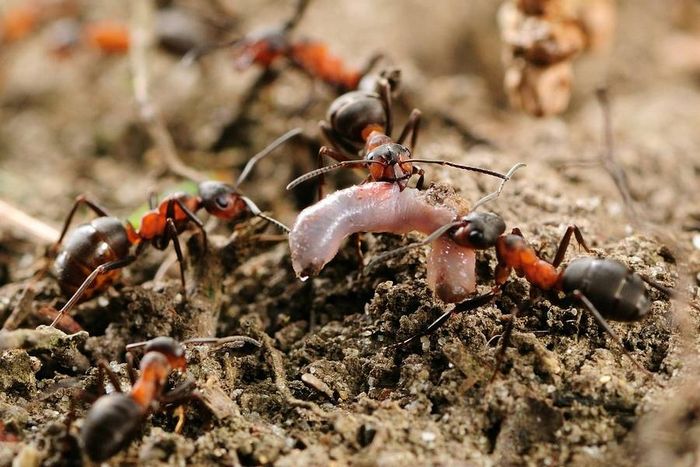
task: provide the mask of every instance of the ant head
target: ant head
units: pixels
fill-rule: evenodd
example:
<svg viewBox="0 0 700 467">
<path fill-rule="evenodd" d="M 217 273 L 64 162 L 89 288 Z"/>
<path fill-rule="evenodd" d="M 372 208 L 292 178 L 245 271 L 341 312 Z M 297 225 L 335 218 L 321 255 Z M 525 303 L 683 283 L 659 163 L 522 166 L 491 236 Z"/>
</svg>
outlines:
<svg viewBox="0 0 700 467">
<path fill-rule="evenodd" d="M 238 218 L 248 211 L 248 207 L 234 187 L 225 183 L 213 181 L 204 181 L 199 186 L 199 195 L 203 206 L 207 212 L 221 219 L 229 220 Z"/>
<path fill-rule="evenodd" d="M 506 227 L 505 223 L 501 217 L 493 213 L 475 212 L 472 211 L 462 219 L 462 225 L 458 227 L 453 231 L 452 236 L 453 240 L 460 245 L 470 247 L 474 249 L 486 249 L 495 246 L 497 240 L 504 232 Z"/>
<path fill-rule="evenodd" d="M 184 347 L 180 343 L 174 339 L 169 337 L 157 337 L 147 342 L 144 348 L 144 353 L 155 352 L 162 354 L 168 361 L 172 368 L 184 370 L 186 366 Z"/>
<path fill-rule="evenodd" d="M 379 146 L 372 150 L 367 154 L 365 160 L 375 162 L 368 165 L 370 173 L 373 180 L 378 181 L 397 182 L 402 189 L 406 187 L 413 168 L 410 161 L 411 153 L 409 149 L 397 143 L 387 143 Z"/>
<path fill-rule="evenodd" d="M 234 66 L 239 70 L 243 70 L 254 64 L 265 67 L 269 67 L 275 59 L 284 54 L 289 46 L 288 40 L 286 34 L 278 28 L 273 29 L 267 29 L 252 33 L 248 35 L 239 41 L 234 48 Z"/>
</svg>

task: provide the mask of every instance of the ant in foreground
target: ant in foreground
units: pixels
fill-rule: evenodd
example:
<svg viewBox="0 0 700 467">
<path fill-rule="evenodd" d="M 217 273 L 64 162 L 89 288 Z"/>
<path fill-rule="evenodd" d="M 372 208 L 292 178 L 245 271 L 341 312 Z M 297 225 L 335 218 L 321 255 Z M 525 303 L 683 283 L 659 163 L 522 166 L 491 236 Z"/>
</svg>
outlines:
<svg viewBox="0 0 700 467">
<path fill-rule="evenodd" d="M 54 270 L 59 284 L 64 293 L 72 296 L 60 310 L 50 326 L 55 326 L 62 316 L 70 310 L 79 302 L 104 290 L 115 281 L 119 274 L 119 270 L 135 261 L 149 243 L 159 250 L 164 250 L 172 241 L 180 266 L 180 274 L 183 296 L 186 292 L 184 272 L 185 265 L 178 235 L 193 224 L 201 231 L 205 248 L 208 242 L 203 222 L 194 213 L 204 208 L 208 213 L 224 220 L 239 220 L 247 215 L 259 216 L 286 231 L 290 230 L 278 221 L 263 214 L 254 202 L 239 192 L 238 187 L 247 177 L 256 163 L 291 138 L 301 133 L 301 129 L 295 129 L 284 134 L 250 159 L 233 186 L 218 181 L 206 181 L 199 184 L 198 195 L 175 193 L 168 196 L 157 205 L 153 196 L 149 201 L 150 210 L 143 215 L 138 229 L 133 227 L 128 221 L 125 226 L 118 218 L 109 215 L 104 209 L 82 195 L 78 197 L 64 224 L 60 237 L 51 250 L 52 254 L 57 253 L 54 263 Z M 100 217 L 78 227 L 66 237 L 67 230 L 76 211 L 84 203 Z M 65 237 L 65 245 L 58 249 Z"/>
<path fill-rule="evenodd" d="M 650 303 L 646 296 L 645 282 L 668 296 L 673 295 L 671 290 L 634 272 L 617 260 L 586 257 L 575 259 L 559 270 L 572 236 L 585 251 L 590 252 L 578 227 L 570 224 L 561 240 L 554 259 L 551 263 L 540 258 L 536 252 L 525 240 L 520 230 L 516 228 L 509 234 L 504 234 L 505 224 L 500 216 L 490 213 L 471 213 L 466 216 L 442 227 L 421 241 L 379 256 L 371 264 L 381 261 L 416 247 L 425 245 L 446 234 L 459 245 L 480 249 L 495 247 L 498 264 L 495 271 L 495 286 L 491 291 L 468 300 L 443 314 L 421 332 L 392 346 L 397 347 L 406 345 L 440 327 L 454 311 L 470 311 L 488 303 L 498 295 L 513 271 L 520 277 L 524 277 L 537 290 L 551 293 L 552 301 L 559 301 L 557 294 L 561 292 L 576 299 L 584 306 L 638 368 L 649 376 L 649 371 L 634 359 L 625 348 L 621 340 L 610 327 L 607 320 L 629 322 L 641 320 L 649 311 Z M 508 345 L 504 337 L 502 351 Z M 511 329 L 507 329 L 503 336 L 509 336 Z"/>
<path fill-rule="evenodd" d="M 377 90 L 359 90 L 346 93 L 334 100 L 329 107 L 326 120 L 319 123 L 321 130 L 332 146 L 322 146 L 319 151 L 319 164 L 325 155 L 338 163 L 317 169 L 299 177 L 288 184 L 287 189 L 291 189 L 301 183 L 339 168 L 369 168 L 369 175 L 365 181 L 380 181 L 396 183 L 402 191 L 408 186 L 409 179 L 414 175 L 419 175 L 416 187 L 422 190 L 424 182 L 424 171 L 413 163 L 437 164 L 482 173 L 504 179 L 505 175 L 491 170 L 434 159 L 412 159 L 412 152 L 415 148 L 421 119 L 421 112 L 417 109 L 413 109 L 398 139 L 392 139 L 393 119 L 391 94 L 398 82 L 398 74 L 382 73 L 374 85 Z M 410 135 L 410 146 L 403 145 Z M 321 195 L 321 182 L 318 187 Z"/>
<path fill-rule="evenodd" d="M 132 387 L 128 394 L 122 391 L 118 378 L 105 362 L 100 362 L 100 381 L 105 371 L 116 392 L 100 397 L 90 409 L 84 421 L 80 434 L 80 445 L 90 459 L 96 462 L 105 461 L 129 445 L 134 439 L 148 414 L 157 410 L 159 406 L 197 397 L 191 380 L 185 381 L 168 392 L 164 393 L 165 384 L 171 372 L 176 371 L 182 372 L 186 371 L 185 346 L 189 344 L 197 345 L 208 344 L 218 345 L 229 344 L 242 347 L 247 343 L 260 347 L 260 342 L 245 336 L 233 336 L 224 338 L 204 338 L 187 340 L 180 343 L 169 337 L 158 337 L 149 341 L 126 345 L 128 352 L 140 347 L 144 347 L 144 355 L 140 363 L 140 375 L 137 379 L 132 363 L 133 357 L 132 353 L 127 353 L 127 368 Z"/>
</svg>

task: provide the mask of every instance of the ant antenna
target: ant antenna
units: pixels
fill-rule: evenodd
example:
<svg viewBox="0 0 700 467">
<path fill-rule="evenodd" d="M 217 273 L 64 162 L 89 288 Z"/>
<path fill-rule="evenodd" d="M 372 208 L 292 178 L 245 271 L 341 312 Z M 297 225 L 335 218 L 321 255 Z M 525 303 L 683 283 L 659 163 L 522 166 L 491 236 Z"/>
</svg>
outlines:
<svg viewBox="0 0 700 467">
<path fill-rule="evenodd" d="M 476 202 L 470 211 L 474 211 L 480 206 L 496 199 L 499 197 L 506 182 L 510 180 L 516 171 L 523 167 L 527 165 L 524 163 L 517 163 L 506 173 L 505 177 L 500 184 L 497 190 L 483 197 Z"/>
<path fill-rule="evenodd" d="M 250 344 L 256 347 L 262 347 L 262 342 L 247 336 L 227 336 L 229 337 L 217 338 L 213 337 L 209 338 L 192 338 L 181 342 L 181 344 L 186 345 L 192 344 L 193 345 L 208 345 L 221 346 L 226 344 L 230 344 L 236 348 L 241 348 L 246 344 Z"/>
<path fill-rule="evenodd" d="M 179 343 L 182 345 L 213 345 L 218 346 L 227 344 L 231 344 L 236 348 L 242 347 L 246 344 L 250 344 L 260 348 L 262 345 L 260 341 L 247 336 L 229 336 L 220 338 L 213 337 L 205 338 L 194 338 L 185 340 Z M 152 341 L 142 341 L 129 344 L 125 347 L 127 352 L 131 351 L 138 348 L 144 347 Z"/>
<path fill-rule="evenodd" d="M 190 49 L 181 59 L 179 63 L 181 67 L 189 67 L 201 58 L 206 55 L 220 49 L 225 48 L 233 47 L 244 39 L 241 37 L 235 39 L 220 43 L 204 45 Z"/>
<path fill-rule="evenodd" d="M 433 164 L 453 167 L 459 169 L 481 173 L 493 176 L 507 181 L 507 175 L 502 174 L 498 172 L 474 166 L 459 164 L 451 162 L 431 159 L 411 159 L 407 161 L 413 163 L 415 162 L 420 163 Z"/>
<path fill-rule="evenodd" d="M 281 29 L 285 33 L 291 32 L 299 23 L 311 0 L 297 0 L 296 6 L 293 15 L 283 24 Z"/>
<path fill-rule="evenodd" d="M 384 162 L 371 160 L 349 160 L 340 162 L 311 171 L 299 177 L 288 184 L 286 189 L 289 190 L 306 181 L 313 178 L 331 171 L 344 167 L 348 167 L 355 168 L 372 164 L 379 164 L 384 166 L 388 165 Z"/>
<path fill-rule="evenodd" d="M 465 223 L 461 219 L 442 226 L 420 241 L 380 254 L 365 266 L 364 270 L 369 271 L 379 263 L 383 262 L 392 257 L 399 255 L 416 248 L 428 245 L 453 228 L 461 226 Z M 527 165 L 523 163 L 517 163 L 510 169 L 496 191 L 493 192 L 479 199 L 469 211 L 472 212 L 482 205 L 498 198 L 505 184 L 513 175 L 517 170 Z"/>
<path fill-rule="evenodd" d="M 233 188 L 237 189 L 242 182 L 246 179 L 252 170 L 255 164 L 270 154 L 280 146 L 295 136 L 302 134 L 303 130 L 300 128 L 296 128 L 287 132 L 269 144 L 263 149 L 253 156 L 247 163 L 239 176 Z"/>
<path fill-rule="evenodd" d="M 264 214 L 253 201 L 245 196 L 240 195 L 240 198 L 246 205 L 253 215 L 261 218 L 265 220 L 274 225 L 286 233 L 289 233 L 290 231 L 289 227 L 277 220 Z"/>
</svg>

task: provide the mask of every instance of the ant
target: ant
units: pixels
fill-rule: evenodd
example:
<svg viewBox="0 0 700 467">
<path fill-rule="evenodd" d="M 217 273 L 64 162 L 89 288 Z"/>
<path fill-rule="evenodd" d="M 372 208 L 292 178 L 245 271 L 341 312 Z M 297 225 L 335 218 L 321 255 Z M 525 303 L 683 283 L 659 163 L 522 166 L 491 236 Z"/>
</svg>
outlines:
<svg viewBox="0 0 700 467">
<path fill-rule="evenodd" d="M 188 64 L 214 49 L 232 47 L 235 69 L 245 70 L 254 65 L 260 66 L 268 75 L 274 65 L 284 59 L 293 67 L 301 71 L 310 77 L 317 79 L 329 85 L 340 94 L 357 88 L 361 80 L 374 66 L 381 57 L 380 53 L 373 55 L 361 69 L 351 69 L 345 66 L 341 59 L 332 54 L 324 42 L 306 39 L 293 40 L 290 36 L 302 18 L 311 0 L 297 0 L 293 15 L 279 26 L 266 28 L 252 32 L 234 40 L 221 44 L 202 47 L 190 51 L 182 61 Z"/>
<path fill-rule="evenodd" d="M 62 316 L 80 301 L 104 290 L 118 277 L 120 269 L 134 262 L 149 243 L 159 250 L 164 250 L 172 241 L 180 266 L 180 275 L 183 295 L 186 296 L 183 256 L 178 236 L 193 223 L 200 231 L 206 248 L 207 238 L 203 223 L 195 213 L 202 208 L 210 214 L 224 220 L 238 220 L 249 214 L 260 217 L 284 230 L 290 231 L 285 225 L 261 212 L 254 202 L 239 192 L 238 187 L 247 177 L 255 164 L 291 138 L 301 133 L 301 129 L 294 129 L 281 136 L 249 160 L 234 185 L 216 181 L 205 181 L 199 184 L 197 195 L 182 193 L 170 194 L 157 205 L 154 195 L 149 198 L 150 210 L 143 215 L 138 230 L 128 221 L 125 226 L 118 218 L 111 216 L 101 207 L 83 195 L 78 197 L 64 224 L 60 237 L 51 250 L 51 256 L 55 255 L 54 270 L 60 286 L 64 293 L 72 296 L 60 310 L 50 326 L 55 326 Z M 66 237 L 67 230 L 76 211 L 83 203 L 100 217 L 78 227 Z M 65 237 L 65 245 L 59 249 Z M 130 252 L 135 245 L 134 253 Z"/>
<path fill-rule="evenodd" d="M 381 255 L 372 262 L 375 263 L 418 246 L 425 245 L 446 234 L 457 244 L 477 249 L 495 248 L 497 260 L 495 275 L 496 286 L 488 292 L 463 302 L 443 314 L 421 332 L 392 346 L 397 347 L 406 345 L 416 339 L 432 332 L 444 323 L 454 311 L 470 311 L 488 303 L 498 295 L 513 271 L 520 277 L 524 277 L 536 290 L 551 294 L 553 300 L 558 300 L 558 292 L 574 298 L 587 309 L 608 334 L 612 337 L 635 366 L 649 376 L 649 371 L 634 359 L 625 348 L 621 340 L 610 327 L 607 320 L 629 322 L 641 320 L 649 311 L 650 303 L 646 296 L 644 282 L 668 296 L 672 296 L 672 291 L 650 279 L 636 273 L 620 262 L 612 259 L 585 257 L 576 259 L 559 269 L 573 235 L 584 251 L 590 252 L 578 226 L 569 225 L 561 240 L 554 259 L 551 263 L 543 260 L 525 240 L 520 230 L 516 227 L 508 234 L 504 234 L 505 222 L 497 214 L 471 212 L 464 217 L 442 227 L 421 241 Z M 507 341 L 504 337 L 502 348 L 503 352 Z M 504 336 L 511 332 L 507 329 Z"/>
<path fill-rule="evenodd" d="M 171 372 L 176 371 L 182 372 L 186 370 L 185 346 L 189 344 L 199 345 L 204 344 L 222 345 L 231 343 L 240 348 L 247 343 L 260 347 L 262 343 L 245 336 L 232 336 L 224 338 L 201 338 L 186 340 L 180 343 L 169 337 L 160 337 L 144 342 L 127 345 L 127 367 L 132 389 L 127 393 L 123 392 L 117 376 L 103 360 L 99 365 L 101 382 L 105 372 L 117 392 L 100 397 L 90 409 L 83 423 L 80 435 L 80 444 L 90 459 L 96 462 L 105 461 L 130 444 L 139 432 L 141 425 L 149 413 L 157 410 L 158 406 L 197 397 L 192 380 L 187 380 L 168 392 L 164 393 L 165 384 Z M 140 347 L 144 347 L 144 354 L 139 366 L 141 375 L 137 377 L 133 368 L 133 355 L 129 352 Z"/>
<path fill-rule="evenodd" d="M 320 147 L 318 158 L 320 163 L 325 155 L 338 163 L 317 169 L 299 177 L 288 184 L 287 189 L 291 189 L 301 183 L 339 168 L 369 168 L 369 175 L 365 181 L 384 181 L 398 184 L 401 191 L 407 187 L 410 178 L 415 175 L 419 176 L 416 187 L 422 190 L 424 183 L 424 170 L 413 164 L 417 162 L 447 166 L 478 172 L 505 179 L 505 175 L 491 170 L 434 159 L 412 159 L 412 152 L 415 148 L 421 120 L 421 112 L 417 109 L 413 109 L 398 138 L 394 140 L 391 135 L 393 127 L 392 90 L 396 87 L 399 77 L 398 72 L 381 74 L 374 85 L 376 90 L 359 90 L 346 93 L 334 100 L 329 107 L 326 120 L 319 123 L 321 130 L 331 145 Z M 403 144 L 410 137 L 410 147 Z M 318 187 L 321 196 L 321 182 Z"/>
</svg>

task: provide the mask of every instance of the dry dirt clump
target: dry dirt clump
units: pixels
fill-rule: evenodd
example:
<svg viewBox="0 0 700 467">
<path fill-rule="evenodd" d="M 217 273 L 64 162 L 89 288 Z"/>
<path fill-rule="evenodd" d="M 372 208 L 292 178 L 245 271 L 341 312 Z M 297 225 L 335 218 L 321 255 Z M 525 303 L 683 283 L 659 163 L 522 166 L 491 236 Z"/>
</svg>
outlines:
<svg viewBox="0 0 700 467">
<path fill-rule="evenodd" d="M 505 186 L 501 197 L 483 208 L 501 214 L 509 229 L 517 227 L 544 259 L 552 259 L 567 224 L 579 225 L 595 257 L 615 259 L 678 293 L 673 300 L 649 288 L 650 312 L 640 322 L 611 324 L 629 354 L 652 373 L 651 379 L 639 371 L 589 314 L 569 297 L 542 297 L 519 315 L 499 370 L 495 364 L 501 336 L 515 308 L 529 297 L 530 284 L 514 275 L 498 299 L 476 310 L 463 312 L 434 298 L 426 283 L 426 248 L 413 249 L 360 275 L 354 246 L 348 242 L 318 276 L 301 283 L 293 273 L 286 238 L 257 218 L 236 224 L 208 221 L 209 245 L 205 250 L 197 232 L 181 236 L 187 264 L 188 297 L 181 295 L 177 265 L 160 270 L 173 256 L 150 249 L 125 271 L 115 286 L 71 312 L 83 331 L 65 333 L 48 327 L 38 310 L 64 302 L 51 275 L 36 281 L 22 300 L 22 290 L 42 261 L 47 244 L 0 219 L 0 324 L 19 306 L 27 315 L 19 329 L 0 331 L 0 466 L 88 465 L 76 443 L 89 403 L 75 396 L 99 390 L 97 362 L 105 359 L 127 387 L 125 344 L 165 335 L 181 340 L 197 336 L 246 334 L 263 342 L 263 348 L 188 346 L 188 372 L 170 377 L 168 387 L 193 379 L 200 397 L 184 405 L 184 424 L 178 433 L 178 407 L 165 406 L 145 420 L 136 441 L 109 461 L 109 465 L 651 465 L 690 466 L 699 461 L 697 354 L 700 311 L 700 209 L 696 201 L 700 178 L 700 92 L 695 69 L 665 67 L 651 43 L 677 34 L 694 35 L 700 20 L 679 22 L 678 11 L 696 11 L 681 0 L 670 9 L 653 0 L 617 2 L 618 35 L 604 64 L 582 55 L 575 63 L 576 86 L 568 109 L 560 118 L 534 120 L 505 109 L 496 14 L 498 2 L 449 0 L 429 7 L 422 1 L 390 2 L 313 0 L 297 33 L 327 39 L 334 53 L 358 65 L 375 49 L 384 51 L 404 74 L 395 119 L 399 129 L 413 106 L 422 109 L 424 122 L 415 154 L 504 171 L 518 162 L 528 163 Z M 37 34 L 0 51 L 0 199 L 58 229 L 77 194 L 87 193 L 120 218 L 131 218 L 152 189 L 160 193 L 192 188 L 166 172 L 137 114 L 127 57 L 101 56 L 86 51 L 58 60 L 45 53 L 46 34 Z M 286 183 L 314 166 L 321 137 L 316 126 L 334 95 L 320 85 L 318 99 L 300 114 L 288 113 L 303 101 L 310 84 L 294 70 L 281 72 L 238 119 L 240 96 L 255 79 L 256 70 L 237 74 L 224 51 L 188 68 L 162 52 L 150 57 L 152 94 L 183 161 L 212 178 L 233 181 L 249 157 L 290 128 L 301 126 L 305 135 L 260 163 L 242 188 L 249 197 L 287 224 L 316 196 L 313 182 L 285 192 Z M 425 165 L 427 183 L 444 196 L 458 195 L 471 203 L 496 188 L 498 180 L 448 168 Z M 627 176 L 633 209 L 626 208 L 616 185 L 600 161 L 603 119 L 593 89 L 609 84 L 615 161 Z M 234 26 L 246 31 L 288 14 L 288 2 L 241 1 Z M 419 235 L 367 234 L 361 239 L 365 262 L 386 251 L 421 239 Z M 438 331 L 397 350 L 389 345 L 415 334 L 451 307 L 458 310 Z M 493 285 L 494 251 L 477 253 L 477 286 L 482 293 Z M 127 4 L 99 1 L 86 10 L 95 17 L 129 18 Z M 327 176 L 327 190 L 361 181 L 360 172 L 342 171 Z M 232 120 L 238 123 L 225 148 L 210 151 Z M 563 263 L 588 254 L 571 246 Z M 201 13 L 208 11 L 199 2 L 177 1 Z"/>
</svg>

